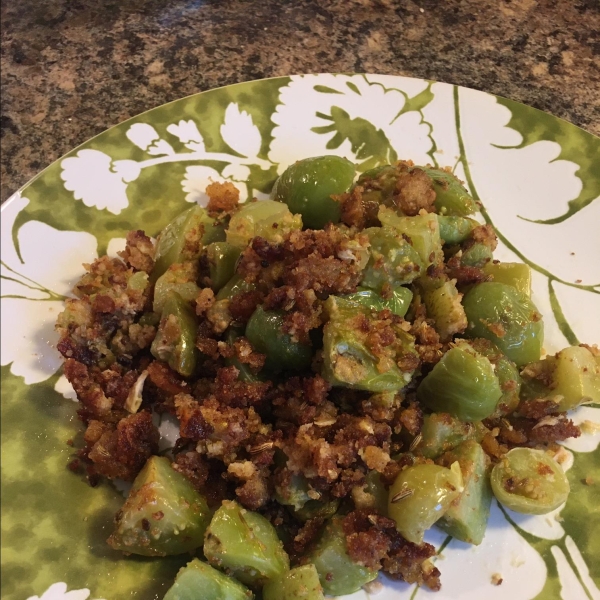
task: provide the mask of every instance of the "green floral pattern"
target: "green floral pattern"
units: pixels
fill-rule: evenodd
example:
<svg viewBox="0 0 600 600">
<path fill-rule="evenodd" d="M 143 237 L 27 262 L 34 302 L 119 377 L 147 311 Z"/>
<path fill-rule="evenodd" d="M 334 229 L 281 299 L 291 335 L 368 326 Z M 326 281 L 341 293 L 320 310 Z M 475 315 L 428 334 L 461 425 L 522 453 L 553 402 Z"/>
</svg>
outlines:
<svg viewBox="0 0 600 600">
<path fill-rule="evenodd" d="M 245 83 L 199 94 L 144 113 L 94 138 L 42 172 L 3 207 L 2 234 L 2 599 L 73 600 L 161 597 L 187 556 L 164 559 L 122 558 L 104 543 L 122 496 L 107 482 L 93 489 L 66 468 L 82 435 L 56 350 L 52 325 L 83 263 L 119 248 L 127 231 L 141 228 L 154 235 L 191 202 L 205 202 L 204 188 L 211 181 L 231 181 L 244 198 L 266 196 L 278 174 L 297 158 L 332 153 L 352 159 L 361 171 L 400 158 L 452 167 L 482 204 L 482 217 L 500 232 L 499 258 L 525 261 L 534 270 L 534 297 L 546 320 L 546 350 L 555 351 L 568 343 L 600 343 L 600 294 L 600 249 L 596 226 L 600 220 L 600 140 L 559 119 L 505 99 L 444 84 L 399 77 L 371 75 L 305 75 Z M 526 518 L 494 505 L 486 540 L 475 550 L 432 530 L 428 539 L 438 547 L 443 589 L 435 598 L 494 598 L 516 600 L 600 598 L 600 555 L 598 497 L 600 474 L 600 433 L 591 433 L 564 445 L 572 493 L 566 505 L 548 517 Z M 421 597 L 428 594 L 412 586 L 388 582 L 380 600 Z M 586 406 L 574 414 L 575 422 L 600 422 L 600 406 Z M 490 577 L 497 572 L 503 577 L 503 586 L 492 586 Z M 586 477 L 597 483 L 584 486 Z"/>
</svg>

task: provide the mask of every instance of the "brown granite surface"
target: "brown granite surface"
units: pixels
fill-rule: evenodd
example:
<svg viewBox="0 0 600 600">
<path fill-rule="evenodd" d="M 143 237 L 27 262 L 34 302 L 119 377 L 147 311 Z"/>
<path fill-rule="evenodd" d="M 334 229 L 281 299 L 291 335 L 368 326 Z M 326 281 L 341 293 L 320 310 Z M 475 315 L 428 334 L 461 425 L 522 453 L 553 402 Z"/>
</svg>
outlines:
<svg viewBox="0 0 600 600">
<path fill-rule="evenodd" d="M 564 118 L 592 132 L 600 135 L 600 1 L 592 0 L 310 0 L 2 0 L 2 71 L 1 162 L 2 200 L 67 151 L 111 125 L 163 103 L 210 88 L 263 77 L 310 72 L 374 72 L 421 77 L 454 83 L 506 96 Z"/>
</svg>

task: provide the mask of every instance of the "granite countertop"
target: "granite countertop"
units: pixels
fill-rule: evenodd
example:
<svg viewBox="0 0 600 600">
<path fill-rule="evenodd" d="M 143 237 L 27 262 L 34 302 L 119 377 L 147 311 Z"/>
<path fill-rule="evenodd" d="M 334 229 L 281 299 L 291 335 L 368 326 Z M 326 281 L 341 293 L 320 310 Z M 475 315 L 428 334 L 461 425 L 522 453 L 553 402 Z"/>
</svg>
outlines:
<svg viewBox="0 0 600 600">
<path fill-rule="evenodd" d="M 1 197 L 3 201 L 39 171 L 77 145 L 109 127 L 143 111 L 181 97 L 218 86 L 265 77 L 312 72 L 367 72 L 413 76 L 455 83 L 512 98 L 571 121 L 596 135 L 600 135 L 600 3 L 596 0 L 419 0 L 279 0 L 45 0 L 7 0 L 2 6 L 2 36 Z"/>
</svg>

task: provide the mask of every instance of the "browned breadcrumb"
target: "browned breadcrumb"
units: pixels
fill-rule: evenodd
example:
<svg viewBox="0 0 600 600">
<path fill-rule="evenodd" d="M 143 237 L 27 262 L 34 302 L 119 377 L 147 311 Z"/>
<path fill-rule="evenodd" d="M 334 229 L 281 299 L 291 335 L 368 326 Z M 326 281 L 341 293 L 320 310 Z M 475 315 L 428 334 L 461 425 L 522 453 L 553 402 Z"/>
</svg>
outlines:
<svg viewBox="0 0 600 600">
<path fill-rule="evenodd" d="M 154 266 L 154 246 L 151 240 L 142 230 L 131 231 L 127 234 L 125 250 L 118 253 L 128 266 L 133 267 L 135 270 L 150 273 Z"/>
<path fill-rule="evenodd" d="M 230 213 L 236 210 L 239 202 L 239 190 L 230 182 L 213 182 L 207 186 L 206 193 L 209 197 L 209 201 L 207 207 L 208 212 L 211 216 L 218 215 L 222 213 Z"/>
</svg>

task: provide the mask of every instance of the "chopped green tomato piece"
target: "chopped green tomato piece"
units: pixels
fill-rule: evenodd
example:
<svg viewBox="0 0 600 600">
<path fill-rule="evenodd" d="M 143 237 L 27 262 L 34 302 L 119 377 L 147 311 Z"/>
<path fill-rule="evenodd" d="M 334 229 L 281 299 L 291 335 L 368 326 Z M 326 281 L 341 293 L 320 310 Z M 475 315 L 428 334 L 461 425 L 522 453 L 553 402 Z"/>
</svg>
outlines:
<svg viewBox="0 0 600 600">
<path fill-rule="evenodd" d="M 492 416 L 493 417 L 501 417 L 512 413 L 519 404 L 519 396 L 522 383 L 522 379 L 514 362 L 510 361 L 497 347 L 488 340 L 481 338 L 477 338 L 469 341 L 469 344 L 473 349 L 489 359 L 493 366 L 502 391 L 502 395 Z"/>
<path fill-rule="evenodd" d="M 205 563 L 195 558 L 178 572 L 173 586 L 167 592 L 163 600 L 251 600 L 255 597 L 249 589 Z"/>
<path fill-rule="evenodd" d="M 380 311 L 388 308 L 394 314 L 403 317 L 407 312 L 413 297 L 411 290 L 405 287 L 399 286 L 392 289 L 390 296 L 385 298 L 374 291 L 369 289 L 359 287 L 357 292 L 343 296 L 344 299 L 367 307 L 373 310 Z"/>
<path fill-rule="evenodd" d="M 300 160 L 287 168 L 275 183 L 271 196 L 275 200 L 285 203 L 293 213 L 301 215 L 305 227 L 313 229 L 322 229 L 328 222 L 339 223 L 341 211 L 340 204 L 331 198 L 332 195 L 339 195 L 348 191 L 352 184 L 355 173 L 355 166 L 347 159 L 336 156 L 328 155 Z"/>
<path fill-rule="evenodd" d="M 387 226 L 382 227 L 375 227 L 363 230 L 368 236 L 370 244 L 370 258 L 363 275 L 362 285 L 371 289 L 380 290 L 385 283 L 394 286 L 398 286 L 412 282 L 416 278 L 424 271 L 424 264 L 419 254 L 397 229 Z"/>
<path fill-rule="evenodd" d="M 437 216 L 439 224 L 441 238 L 445 244 L 451 245 L 458 244 L 468 239 L 473 229 L 480 224 L 476 221 L 469 218 L 458 216 L 451 216 L 439 215 Z"/>
<path fill-rule="evenodd" d="M 472 287 L 464 296 L 463 303 L 468 321 L 468 327 L 465 335 L 487 339 L 494 343 L 503 353 L 519 367 L 531 362 L 539 360 L 543 341 L 543 324 L 541 315 L 531 300 L 512 286 L 494 282 L 483 282 Z"/>
<path fill-rule="evenodd" d="M 363 489 L 363 494 L 369 495 L 361 500 L 364 504 L 356 508 L 365 507 L 373 508 L 382 515 L 387 516 L 388 512 L 388 492 L 382 481 L 379 473 L 374 470 L 370 470 L 367 474 L 365 480 L 365 485 Z M 357 505 L 357 498 L 354 497 L 355 505 Z M 358 501 L 361 502 L 359 497 Z"/>
<path fill-rule="evenodd" d="M 528 297 L 531 297 L 531 270 L 528 265 L 521 263 L 489 262 L 483 268 L 484 273 L 493 277 L 493 281 L 495 282 L 513 286 L 520 292 Z"/>
<path fill-rule="evenodd" d="M 182 213 L 161 232 L 157 241 L 155 253 L 155 264 L 150 277 L 154 282 L 164 273 L 171 264 L 176 263 L 191 262 L 199 258 L 203 245 L 203 234 L 213 225 L 214 221 L 202 207 L 196 205 Z"/>
<path fill-rule="evenodd" d="M 262 591 L 263 595 L 263 600 L 324 600 L 323 589 L 320 583 L 318 574 L 314 565 L 309 564 L 293 568 L 293 569 L 278 578 L 271 581 L 265 585 Z"/>
<path fill-rule="evenodd" d="M 465 441 L 475 439 L 480 440 L 483 436 L 485 429 L 480 423 L 465 422 L 447 413 L 432 413 L 424 416 L 423 426 L 420 433 L 421 439 L 414 449 L 415 453 L 429 459 L 433 459 L 454 448 Z"/>
<path fill-rule="evenodd" d="M 447 171 L 439 169 L 423 168 L 426 174 L 430 176 L 433 180 L 433 186 L 436 193 L 435 208 L 440 215 L 464 216 L 475 213 L 478 209 L 474 200 L 456 176 Z"/>
<path fill-rule="evenodd" d="M 216 220 L 212 225 L 208 224 L 205 228 L 205 232 L 202 238 L 202 242 L 204 246 L 217 242 L 226 242 L 226 226 L 222 221 Z"/>
<path fill-rule="evenodd" d="M 223 501 L 222 506 L 216 511 L 208 528 L 204 545 L 204 553 L 210 564 L 225 571 L 243 583 L 252 587 L 261 587 L 268 581 L 280 576 L 289 570 L 289 557 L 285 552 L 274 528 L 268 520 L 258 513 L 246 510 L 234 501 Z"/>
<path fill-rule="evenodd" d="M 266 371 L 277 372 L 284 370 L 302 370 L 310 366 L 312 359 L 312 350 L 311 346 L 292 340 L 291 336 L 283 331 L 284 315 L 278 311 L 265 311 L 262 306 L 258 306 L 248 321 L 245 334 L 252 345 L 257 351 L 266 355 L 267 359 L 265 363 Z"/>
<path fill-rule="evenodd" d="M 439 288 L 423 291 L 422 297 L 429 317 L 434 319 L 435 324 L 435 328 L 439 335 L 442 342 L 450 341 L 455 334 L 463 332 L 467 326 L 467 318 L 461 302 L 463 295 L 457 291 L 455 280 L 445 281 Z"/>
<path fill-rule="evenodd" d="M 353 593 L 360 589 L 363 585 L 377 578 L 377 571 L 359 565 L 352 560 L 347 553 L 345 535 L 343 530 L 341 517 L 333 517 L 327 524 L 315 546 L 307 558 L 316 568 L 323 589 L 326 594 L 336 596 Z"/>
<path fill-rule="evenodd" d="M 206 255 L 208 259 L 212 291 L 217 292 L 227 284 L 234 275 L 237 261 L 240 255 L 240 249 L 233 246 L 226 242 L 216 242 L 208 245 L 206 249 Z"/>
<path fill-rule="evenodd" d="M 274 488 L 275 494 L 275 500 L 280 504 L 286 506 L 290 506 L 297 510 L 302 508 L 311 498 L 308 494 L 310 488 L 307 479 L 301 473 L 289 473 L 284 470 L 286 476 L 276 481 Z"/>
<path fill-rule="evenodd" d="M 247 382 L 256 382 L 261 381 L 261 378 L 252 370 L 248 364 L 241 362 L 235 355 L 225 359 L 225 363 L 229 366 L 233 366 L 237 368 L 239 372 L 238 379 Z M 231 327 L 225 332 L 225 340 L 227 344 L 233 347 L 236 340 L 244 334 L 243 329 Z"/>
<path fill-rule="evenodd" d="M 571 410 L 581 404 L 592 402 L 600 402 L 600 356 L 595 356 L 590 349 L 584 346 L 571 346 L 562 350 L 555 355 L 527 366 L 522 373 L 529 388 L 534 393 L 524 394 L 532 397 L 549 398 L 558 403 L 561 411 Z M 550 384 L 548 388 L 542 381 Z"/>
<path fill-rule="evenodd" d="M 293 511 L 294 516 L 300 521 L 305 522 L 314 518 L 327 519 L 335 515 L 339 507 L 340 503 L 338 499 L 335 499 L 326 501 L 316 500 L 310 500 L 303 505 L 302 508 Z"/>
<path fill-rule="evenodd" d="M 527 514 L 545 514 L 557 508 L 566 501 L 570 490 L 568 479 L 559 464 L 544 451 L 527 448 L 515 448 L 503 456 L 500 462 L 494 466 L 491 476 L 491 484 L 494 495 L 503 505 L 514 511 Z"/>
<path fill-rule="evenodd" d="M 389 345 L 379 348 L 377 356 L 370 350 L 366 323 L 371 329 L 382 325 L 377 315 L 364 307 L 331 295 L 324 305 L 329 318 L 324 328 L 323 370 L 321 375 L 333 385 L 375 392 L 393 391 L 401 389 L 407 385 L 419 363 L 418 355 L 414 347 L 414 338 L 397 323 L 386 323 L 386 330 L 393 334 L 394 338 Z"/>
<path fill-rule="evenodd" d="M 495 410 L 502 393 L 499 382 L 490 360 L 476 352 L 467 344 L 463 343 L 448 350 L 421 383 L 417 391 L 417 397 L 423 405 L 437 412 L 446 412 L 464 421 L 478 421 L 490 416 Z"/>
<path fill-rule="evenodd" d="M 442 261 L 443 257 L 439 225 L 436 215 L 432 213 L 410 217 L 404 216 L 400 216 L 392 209 L 383 206 L 379 208 L 378 217 L 383 225 L 392 227 L 402 234 L 407 235 L 412 245 L 419 255 L 425 269 L 432 264 L 437 264 Z"/>
<path fill-rule="evenodd" d="M 172 468 L 168 458 L 152 456 L 137 476 L 125 503 L 115 518 L 116 529 L 107 541 L 112 548 L 128 553 L 150 556 L 161 556 L 174 555 L 193 551 L 202 546 L 205 532 L 210 520 L 210 511 L 204 498 L 197 493 L 187 479 Z"/>
<path fill-rule="evenodd" d="M 236 274 L 220 289 L 216 296 L 216 301 L 229 299 L 238 294 L 255 290 L 256 286 L 252 283 L 248 283 L 240 276 Z"/>
<path fill-rule="evenodd" d="M 195 314 L 187 302 L 175 292 L 170 292 L 165 300 L 160 323 L 157 334 L 151 346 L 151 354 L 159 360 L 167 362 L 172 369 L 183 376 L 188 377 L 193 373 L 196 366 L 198 352 L 195 346 L 197 330 L 197 326 Z"/>
<path fill-rule="evenodd" d="M 154 290 L 153 308 L 154 312 L 159 314 L 163 311 L 166 300 L 170 292 L 176 292 L 185 302 L 191 302 L 195 300 L 200 292 L 200 287 L 196 284 L 197 274 L 197 270 L 195 265 L 190 262 L 185 263 L 174 263 L 157 279 Z"/>
<path fill-rule="evenodd" d="M 451 468 L 447 468 L 432 464 L 421 464 L 408 467 L 400 472 L 389 491 L 388 502 L 388 515 L 395 521 L 398 532 L 407 540 L 414 543 L 421 543 L 425 532 L 438 521 L 463 491 L 463 482 L 459 464 L 455 463 Z"/>
<path fill-rule="evenodd" d="M 148 286 L 149 282 L 149 277 L 147 273 L 143 271 L 138 271 L 133 274 L 129 279 L 127 283 L 127 289 L 140 292 L 144 292 Z"/>
<path fill-rule="evenodd" d="M 453 537 L 461 541 L 472 544 L 479 545 L 483 540 L 489 516 L 492 497 L 489 475 L 491 468 L 490 461 L 480 444 L 472 440 L 464 442 L 453 450 L 445 454 L 440 458 L 439 463 L 444 466 L 449 466 L 458 461 L 462 473 L 464 484 L 464 490 L 460 497 L 452 503 L 441 519 L 437 522 L 437 526 Z"/>
<path fill-rule="evenodd" d="M 251 201 L 242 206 L 240 210 L 232 216 L 227 231 L 227 242 L 232 245 L 241 249 L 245 248 L 254 237 L 260 236 L 272 243 L 281 243 L 285 235 L 293 230 L 300 230 L 302 226 L 302 219 L 300 215 L 292 214 L 285 204 L 271 200 L 263 200 L 261 201 Z"/>
<path fill-rule="evenodd" d="M 463 250 L 460 260 L 461 265 L 464 266 L 482 268 L 493 260 L 493 255 L 490 247 L 480 242 L 475 242 L 467 248 Z"/>
</svg>

